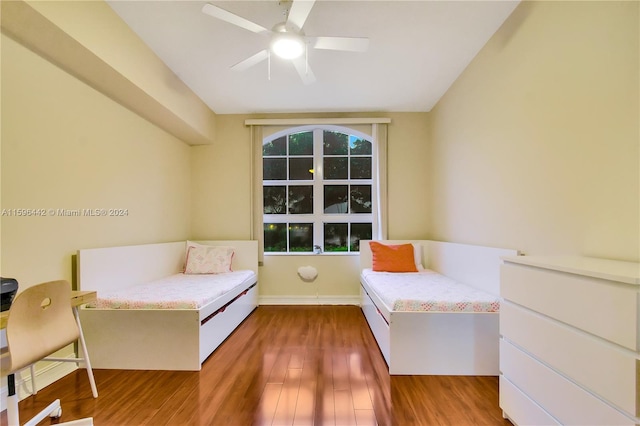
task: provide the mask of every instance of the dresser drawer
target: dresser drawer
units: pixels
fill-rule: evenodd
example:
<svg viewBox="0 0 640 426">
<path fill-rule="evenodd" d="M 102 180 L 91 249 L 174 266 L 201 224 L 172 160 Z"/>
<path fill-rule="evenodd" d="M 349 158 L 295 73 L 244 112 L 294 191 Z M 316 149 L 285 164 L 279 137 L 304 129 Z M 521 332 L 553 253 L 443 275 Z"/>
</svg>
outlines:
<svg viewBox="0 0 640 426">
<path fill-rule="evenodd" d="M 500 331 L 503 338 L 517 345 L 533 356 L 578 384 L 635 417 L 639 415 L 638 371 L 640 362 L 633 353 L 535 313 L 506 301 L 501 305 L 500 320 Z"/>
<path fill-rule="evenodd" d="M 639 310 L 640 296 L 638 286 L 529 266 L 505 263 L 501 267 L 501 296 L 505 299 L 541 313 L 634 351 L 639 350 Z"/>
<path fill-rule="evenodd" d="M 544 407 L 546 412 L 562 424 L 567 425 L 627 425 L 631 426 L 637 424 L 634 420 L 546 366 L 506 341 L 501 339 L 500 350 L 500 368 L 503 375 L 537 404 Z"/>
<path fill-rule="evenodd" d="M 499 381 L 500 406 L 505 414 L 511 421 L 520 426 L 531 425 L 559 425 L 561 424 L 535 402 L 526 395 L 505 377 L 501 375 Z"/>
</svg>

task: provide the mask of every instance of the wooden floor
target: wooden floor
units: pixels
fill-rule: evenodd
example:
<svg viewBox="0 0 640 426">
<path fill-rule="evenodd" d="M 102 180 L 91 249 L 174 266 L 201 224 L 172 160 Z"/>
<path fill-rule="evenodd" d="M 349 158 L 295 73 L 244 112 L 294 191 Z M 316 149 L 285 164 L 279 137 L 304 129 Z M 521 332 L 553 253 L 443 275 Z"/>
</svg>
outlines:
<svg viewBox="0 0 640 426">
<path fill-rule="evenodd" d="M 383 358 L 359 308 L 354 306 L 261 306 L 208 358 L 200 372 L 94 370 L 100 397 L 92 398 L 85 370 L 78 370 L 21 402 L 20 411 L 23 421 L 56 398 L 60 398 L 64 410 L 60 422 L 92 416 L 96 425 L 354 425 L 510 425 L 502 416 L 498 404 L 498 383 L 495 377 L 413 376 L 390 376 Z M 2 412 L 0 424 L 6 425 L 6 412 Z M 56 423 L 47 419 L 42 424 Z"/>
</svg>

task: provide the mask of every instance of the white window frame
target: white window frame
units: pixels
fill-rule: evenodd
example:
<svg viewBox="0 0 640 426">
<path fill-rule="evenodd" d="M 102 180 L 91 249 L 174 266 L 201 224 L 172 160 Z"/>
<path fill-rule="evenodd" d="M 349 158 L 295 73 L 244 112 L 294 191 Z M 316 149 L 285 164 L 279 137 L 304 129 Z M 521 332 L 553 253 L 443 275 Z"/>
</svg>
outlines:
<svg viewBox="0 0 640 426">
<path fill-rule="evenodd" d="M 313 244 L 321 247 L 321 253 L 332 255 L 359 255 L 358 251 L 334 252 L 324 252 L 324 223 L 372 223 L 372 239 L 378 239 L 378 189 L 377 185 L 378 179 L 378 151 L 375 138 L 373 136 L 351 128 L 337 125 L 316 124 L 292 127 L 280 131 L 263 138 L 262 146 L 274 140 L 290 134 L 313 131 L 314 150 L 313 157 L 313 165 L 314 169 L 313 180 L 262 180 L 263 187 L 271 185 L 282 186 L 313 185 L 314 200 L 312 214 L 262 214 L 262 224 L 269 223 L 313 223 Z M 323 131 L 330 131 L 343 133 L 367 140 L 372 143 L 372 174 L 371 179 L 347 179 L 324 181 L 323 158 Z M 372 204 L 371 213 L 358 213 L 332 214 L 324 213 L 324 186 L 328 181 L 337 185 L 371 185 L 371 198 Z M 289 252 L 289 230 L 287 230 L 287 252 L 264 252 L 265 255 L 298 255 L 319 254 L 311 252 Z M 290 157 L 287 152 L 287 159 L 296 157 Z M 346 155 L 350 159 L 350 152 Z"/>
</svg>

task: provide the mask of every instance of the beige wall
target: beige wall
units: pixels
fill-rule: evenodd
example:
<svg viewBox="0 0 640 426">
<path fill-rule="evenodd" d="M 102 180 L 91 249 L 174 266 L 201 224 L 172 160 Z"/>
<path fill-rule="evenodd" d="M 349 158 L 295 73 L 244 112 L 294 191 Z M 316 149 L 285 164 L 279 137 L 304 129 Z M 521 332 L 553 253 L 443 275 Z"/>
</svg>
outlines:
<svg viewBox="0 0 640 426">
<path fill-rule="evenodd" d="M 514 248 L 530 254 L 568 253 L 639 261 L 640 255 L 639 51 L 639 2 L 541 2 L 522 3 L 430 113 L 431 137 L 428 187 L 430 196 L 429 238 Z"/>
<path fill-rule="evenodd" d="M 246 239 L 250 238 L 251 212 L 251 139 L 250 128 L 244 126 L 245 116 L 235 115 L 216 115 L 216 134 L 213 144 L 191 147 L 192 199 L 192 238 L 201 240 L 212 239 Z"/>
<path fill-rule="evenodd" d="M 194 239 L 234 239 L 249 238 L 251 222 L 250 194 L 251 182 L 251 136 L 249 127 L 244 126 L 244 120 L 251 118 L 282 118 L 284 115 L 217 115 L 215 142 L 211 145 L 192 147 L 192 231 Z M 427 141 L 428 129 L 426 113 L 390 113 L 386 114 L 292 114 L 285 117 L 323 117 L 382 116 L 391 118 L 388 130 L 389 237 L 398 239 L 405 238 L 423 239 L 427 234 L 427 198 L 423 183 L 428 180 L 428 170 L 424 167 L 428 146 Z M 260 296 L 285 297 L 352 297 L 358 295 L 358 256 L 306 255 L 290 256 L 266 256 L 260 271 Z M 298 266 L 315 266 L 320 273 L 315 283 L 304 283 L 297 275 Z"/>
<path fill-rule="evenodd" d="M 210 142 L 214 133 L 215 115 L 157 56 L 122 20 L 104 1 L 29 1 L 14 0 L 9 2 L 0 2 L 2 32 L 56 65 L 178 138 L 190 144 L 205 144 Z"/>
<path fill-rule="evenodd" d="M 189 146 L 135 114 L 3 35 L 2 42 L 2 170 L 1 209 L 59 209 L 122 208 L 128 211 L 125 217 L 63 217 L 59 216 L 29 217 L 2 216 L 2 275 L 18 278 L 22 288 L 46 280 L 72 278 L 71 255 L 81 248 L 181 240 L 190 236 L 191 183 Z"/>
</svg>

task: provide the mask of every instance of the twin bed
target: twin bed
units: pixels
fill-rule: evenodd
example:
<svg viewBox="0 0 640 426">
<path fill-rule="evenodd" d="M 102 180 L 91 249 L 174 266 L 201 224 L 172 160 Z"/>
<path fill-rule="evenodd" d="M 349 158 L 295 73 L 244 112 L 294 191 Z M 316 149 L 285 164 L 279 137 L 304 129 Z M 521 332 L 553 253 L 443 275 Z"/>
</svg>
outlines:
<svg viewBox="0 0 640 426">
<path fill-rule="evenodd" d="M 99 301 L 80 310 L 81 321 L 93 368 L 156 370 L 199 370 L 206 359 L 257 306 L 258 294 L 257 282 L 258 262 L 257 241 L 218 241 L 186 242 L 179 242 L 79 250 L 77 259 L 79 290 L 97 290 Z"/>
<path fill-rule="evenodd" d="M 99 301 L 80 310 L 82 325 L 94 368 L 157 370 L 200 370 L 203 362 L 258 305 L 258 250 L 256 241 L 204 241 L 196 243 L 184 242 L 79 250 L 77 263 L 79 290 L 97 290 Z M 385 240 L 377 243 L 394 246 L 412 244 L 416 272 L 377 272 L 369 241 L 360 241 L 361 276 L 361 308 L 392 375 L 499 375 L 499 270 L 502 256 L 516 256 L 518 251 L 424 240 Z M 227 255 L 215 257 L 212 267 L 223 257 L 229 261 L 233 272 L 205 273 L 211 265 L 210 251 Z M 194 259 L 200 261 L 191 269 Z M 166 293 L 158 290 L 166 286 Z"/>
<path fill-rule="evenodd" d="M 417 272 L 387 272 L 373 271 L 374 259 L 368 240 L 360 242 L 361 277 L 361 306 L 364 314 L 392 375 L 499 375 L 499 270 L 502 256 L 516 256 L 518 251 L 424 240 L 404 241 L 386 241 L 378 242 L 389 245 L 413 244 Z"/>
</svg>

